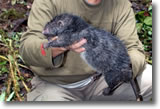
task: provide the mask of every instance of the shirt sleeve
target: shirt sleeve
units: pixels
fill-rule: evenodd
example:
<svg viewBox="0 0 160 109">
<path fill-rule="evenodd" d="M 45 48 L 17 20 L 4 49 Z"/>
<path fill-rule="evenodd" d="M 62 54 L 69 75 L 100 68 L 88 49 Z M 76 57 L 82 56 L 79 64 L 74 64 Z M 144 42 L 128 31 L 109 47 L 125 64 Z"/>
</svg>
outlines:
<svg viewBox="0 0 160 109">
<path fill-rule="evenodd" d="M 128 50 L 128 53 L 130 57 L 132 65 L 132 68 L 134 76 L 135 77 L 143 71 L 145 67 L 146 62 L 145 61 L 145 56 L 143 46 L 141 42 L 138 37 L 136 26 L 136 22 L 134 12 L 131 6 L 132 6 L 130 2 L 127 0 L 119 0 L 116 10 L 117 15 L 115 19 L 116 19 L 116 23 L 114 29 L 114 34 L 118 36 L 126 46 Z"/>
<path fill-rule="evenodd" d="M 42 44 L 48 41 L 42 33 L 42 31 L 46 23 L 50 21 L 56 14 L 56 7 L 51 0 L 34 0 L 31 11 L 29 16 L 28 23 L 28 27 L 27 32 L 24 33 L 20 41 L 20 53 L 26 64 L 30 66 L 43 67 L 49 68 L 58 67 L 61 63 L 61 56 L 59 56 L 54 59 L 52 59 L 52 57 L 51 48 L 47 49 L 42 49 Z M 60 63 L 57 63 L 58 62 Z"/>
</svg>

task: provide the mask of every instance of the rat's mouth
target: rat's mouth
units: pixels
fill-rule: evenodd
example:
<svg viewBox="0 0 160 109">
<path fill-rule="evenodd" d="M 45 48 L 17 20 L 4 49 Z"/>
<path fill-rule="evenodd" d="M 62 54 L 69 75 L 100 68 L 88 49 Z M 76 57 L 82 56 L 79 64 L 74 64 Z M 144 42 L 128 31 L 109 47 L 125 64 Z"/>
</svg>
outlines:
<svg viewBox="0 0 160 109">
<path fill-rule="evenodd" d="M 42 35 L 43 34 L 46 35 L 44 34 L 49 34 L 49 29 L 46 29 L 42 31 Z"/>
<path fill-rule="evenodd" d="M 52 34 L 44 34 L 48 40 L 51 40 L 57 36 L 58 35 Z"/>
</svg>

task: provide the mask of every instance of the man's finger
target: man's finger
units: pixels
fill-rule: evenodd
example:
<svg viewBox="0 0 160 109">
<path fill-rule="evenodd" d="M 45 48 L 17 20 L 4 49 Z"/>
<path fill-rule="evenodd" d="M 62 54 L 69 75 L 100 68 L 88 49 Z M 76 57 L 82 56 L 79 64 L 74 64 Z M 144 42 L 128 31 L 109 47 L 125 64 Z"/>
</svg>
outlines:
<svg viewBox="0 0 160 109">
<path fill-rule="evenodd" d="M 62 47 L 58 48 L 62 51 L 66 51 L 67 49 Z"/>
<path fill-rule="evenodd" d="M 75 49 L 79 48 L 87 42 L 87 40 L 86 39 L 82 39 L 81 41 L 77 43 L 70 46 L 71 49 Z"/>
<path fill-rule="evenodd" d="M 81 48 L 73 50 L 78 53 L 84 52 L 85 50 L 85 48 Z"/>
<path fill-rule="evenodd" d="M 54 37 L 50 40 L 54 40 L 58 39 L 58 36 Z"/>
</svg>

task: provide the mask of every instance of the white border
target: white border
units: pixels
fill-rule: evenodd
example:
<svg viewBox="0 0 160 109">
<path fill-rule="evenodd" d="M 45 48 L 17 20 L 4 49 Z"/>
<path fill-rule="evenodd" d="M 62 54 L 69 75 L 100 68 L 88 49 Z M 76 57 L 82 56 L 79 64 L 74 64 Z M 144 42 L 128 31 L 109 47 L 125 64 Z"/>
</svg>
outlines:
<svg viewBox="0 0 160 109">
<path fill-rule="evenodd" d="M 157 17 L 156 18 L 152 18 L 155 20 L 153 24 L 155 30 L 153 31 L 155 32 L 153 36 L 154 40 L 154 47 L 153 45 L 154 52 L 152 52 L 156 54 L 152 54 L 156 57 L 153 57 L 155 61 L 154 64 L 153 63 L 155 69 L 152 70 L 154 70 L 153 75 L 154 75 L 153 82 L 154 80 L 153 89 L 153 98 L 154 96 L 152 103 L 128 103 L 130 102 L 124 103 L 115 102 L 109 103 L 102 102 L 104 103 L 98 102 L 93 102 L 87 103 L 83 102 L 79 103 L 75 102 L 69 103 L 57 103 L 59 102 L 51 103 L 52 102 L 48 103 L 6 103 L 0 102 L 0 109 L 11 109 L 9 108 L 16 109 L 36 109 L 34 108 L 43 109 L 53 109 L 57 107 L 59 109 L 78 109 L 76 108 L 82 109 L 86 108 L 87 109 L 122 109 L 136 109 L 138 108 L 143 109 L 141 108 L 148 109 L 156 109 L 154 108 L 158 109 L 160 106 L 159 97 L 160 99 L 159 85 L 160 75 L 159 77 L 160 72 L 158 68 L 159 66 L 158 62 L 160 62 L 159 58 L 158 58 L 160 55 L 160 49 L 159 51 L 160 43 L 160 33 L 159 35 L 160 29 L 159 27 L 160 23 L 160 11 L 160 0 L 153 0 L 153 7 L 154 13 L 153 17 Z"/>
</svg>

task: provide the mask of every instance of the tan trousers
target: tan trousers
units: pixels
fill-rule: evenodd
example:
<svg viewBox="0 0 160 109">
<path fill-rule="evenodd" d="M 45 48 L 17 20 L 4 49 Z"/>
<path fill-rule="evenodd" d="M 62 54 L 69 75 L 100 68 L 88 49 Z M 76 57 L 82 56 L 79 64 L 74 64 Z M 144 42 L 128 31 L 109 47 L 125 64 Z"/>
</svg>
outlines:
<svg viewBox="0 0 160 109">
<path fill-rule="evenodd" d="M 72 89 L 66 89 L 58 86 L 54 84 L 49 83 L 38 78 L 39 77 L 34 77 L 33 81 L 32 79 L 33 91 L 27 94 L 27 101 L 131 101 L 135 100 L 135 96 L 132 89 L 130 84 L 125 83 L 123 84 L 117 89 L 115 91 L 112 96 L 103 96 L 102 91 L 103 93 L 104 88 L 108 87 L 103 77 L 102 75 L 101 78 L 90 84 L 82 88 Z M 148 65 L 147 66 L 143 73 L 139 76 L 137 78 L 141 91 L 141 95 L 143 96 L 144 101 L 150 101 L 152 97 L 152 66 Z"/>
</svg>

